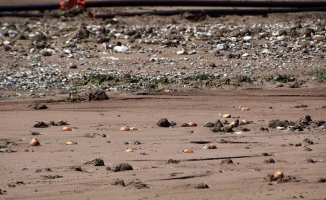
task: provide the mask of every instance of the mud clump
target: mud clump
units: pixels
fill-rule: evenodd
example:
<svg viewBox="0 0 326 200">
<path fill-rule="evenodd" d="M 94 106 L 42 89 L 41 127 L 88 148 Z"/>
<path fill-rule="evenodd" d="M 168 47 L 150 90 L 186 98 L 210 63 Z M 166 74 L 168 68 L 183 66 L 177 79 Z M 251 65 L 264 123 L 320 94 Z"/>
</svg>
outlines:
<svg viewBox="0 0 326 200">
<path fill-rule="evenodd" d="M 264 160 L 264 163 L 268 164 L 273 163 L 275 163 L 275 160 L 271 158 Z"/>
<path fill-rule="evenodd" d="M 207 189 L 210 187 L 205 183 L 200 183 L 196 185 L 195 188 L 196 189 Z"/>
<path fill-rule="evenodd" d="M 49 125 L 54 126 L 60 126 L 71 125 L 66 121 L 59 120 L 58 122 L 52 121 L 49 122 Z"/>
<path fill-rule="evenodd" d="M 271 128 L 283 127 L 287 128 L 289 126 L 294 126 L 295 124 L 294 122 L 286 120 L 282 121 L 278 119 L 275 120 L 271 120 L 268 125 L 269 128 Z"/>
<path fill-rule="evenodd" d="M 299 182 L 301 181 L 296 178 L 297 177 L 290 176 L 286 176 L 278 178 L 274 178 L 273 174 L 268 174 L 267 177 L 264 178 L 265 181 L 270 182 L 277 181 L 277 183 L 281 183 L 294 182 Z"/>
<path fill-rule="evenodd" d="M 176 164 L 180 163 L 180 160 L 169 159 L 167 162 L 167 164 Z"/>
<path fill-rule="evenodd" d="M 111 185 L 117 185 L 126 186 L 124 180 L 115 180 L 111 182 Z"/>
<path fill-rule="evenodd" d="M 37 103 L 27 106 L 30 107 L 33 109 L 37 110 L 48 109 L 48 107 L 44 104 L 40 103 Z"/>
<path fill-rule="evenodd" d="M 233 164 L 233 162 L 230 158 L 228 159 L 223 160 L 222 159 L 221 164 Z"/>
<path fill-rule="evenodd" d="M 42 121 L 40 121 L 36 123 L 33 125 L 33 127 L 38 128 L 45 128 L 49 127 L 49 124 L 46 123 Z"/>
<path fill-rule="evenodd" d="M 109 100 L 109 98 L 105 92 L 106 91 L 101 90 L 97 90 L 94 92 L 91 91 L 87 93 L 88 99 L 88 101 L 96 101 Z"/>
<path fill-rule="evenodd" d="M 126 163 L 121 163 L 117 165 L 112 167 L 108 167 L 105 169 L 110 170 L 112 170 L 114 172 L 124 171 L 133 170 L 133 168 L 130 164 Z"/>
<path fill-rule="evenodd" d="M 134 181 L 131 182 L 127 185 L 130 185 L 134 187 L 135 188 L 139 189 L 150 188 L 147 186 L 148 185 L 140 181 L 132 182 Z"/>
<path fill-rule="evenodd" d="M 95 158 L 95 159 L 87 161 L 88 162 L 86 162 L 82 164 L 97 166 L 104 166 L 104 162 L 103 159 L 99 158 Z"/>
</svg>

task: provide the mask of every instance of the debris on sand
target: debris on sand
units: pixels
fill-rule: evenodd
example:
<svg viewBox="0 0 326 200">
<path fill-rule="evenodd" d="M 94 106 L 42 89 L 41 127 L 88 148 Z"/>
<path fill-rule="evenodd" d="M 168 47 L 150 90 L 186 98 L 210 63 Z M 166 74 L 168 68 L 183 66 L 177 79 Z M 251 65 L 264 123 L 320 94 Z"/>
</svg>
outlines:
<svg viewBox="0 0 326 200">
<path fill-rule="evenodd" d="M 96 166 L 104 166 L 104 162 L 103 159 L 99 158 L 95 158 L 95 159 L 87 161 L 88 162 L 82 163 L 84 164 Z"/>
<path fill-rule="evenodd" d="M 63 126 L 68 125 L 70 124 L 66 121 L 60 120 L 57 121 L 59 122 L 51 121 L 50 120 L 49 125 L 56 126 Z"/>
<path fill-rule="evenodd" d="M 35 103 L 31 105 L 28 105 L 28 107 L 32 107 L 31 108 L 36 110 L 47 109 L 48 108 L 45 104 L 41 103 Z"/>
<path fill-rule="evenodd" d="M 148 185 L 140 181 L 132 181 L 126 185 L 130 186 L 129 185 L 134 187 L 135 188 L 139 189 L 150 188 L 147 186 Z"/>
<path fill-rule="evenodd" d="M 124 180 L 117 179 L 119 180 L 115 180 L 111 182 L 111 185 L 118 185 L 125 186 L 125 184 Z"/>
<path fill-rule="evenodd" d="M 180 163 L 180 160 L 169 159 L 167 162 L 167 164 L 176 164 Z"/>
<path fill-rule="evenodd" d="M 319 178 L 318 181 L 320 183 L 325 183 L 326 182 L 326 178 Z"/>
<path fill-rule="evenodd" d="M 126 163 L 121 163 L 115 166 L 105 168 L 108 170 L 111 170 L 115 172 L 124 171 L 133 170 L 133 168 L 130 164 Z"/>
<path fill-rule="evenodd" d="M 89 95 L 88 96 L 88 101 L 96 101 L 109 100 L 109 98 L 105 92 L 104 90 L 97 90 L 93 92 L 91 91 L 85 94 Z"/>
<path fill-rule="evenodd" d="M 225 159 L 221 161 L 221 164 L 233 164 L 233 161 L 229 158 L 230 159 Z"/>
<path fill-rule="evenodd" d="M 275 160 L 271 158 L 264 160 L 264 163 L 268 164 L 271 163 L 275 163 Z"/>
<path fill-rule="evenodd" d="M 6 190 L 0 188 L 0 195 L 2 195 L 6 194 Z"/>
<path fill-rule="evenodd" d="M 46 123 L 42 121 L 41 121 L 37 122 L 37 123 L 33 125 L 33 127 L 38 128 L 45 128 L 49 127 L 49 124 Z"/>
<path fill-rule="evenodd" d="M 195 188 L 196 189 L 207 189 L 210 187 L 205 183 L 200 183 L 196 185 Z"/>
<path fill-rule="evenodd" d="M 45 179 L 52 179 L 61 178 L 64 176 L 60 175 L 43 175 L 40 177 L 43 177 Z"/>
</svg>

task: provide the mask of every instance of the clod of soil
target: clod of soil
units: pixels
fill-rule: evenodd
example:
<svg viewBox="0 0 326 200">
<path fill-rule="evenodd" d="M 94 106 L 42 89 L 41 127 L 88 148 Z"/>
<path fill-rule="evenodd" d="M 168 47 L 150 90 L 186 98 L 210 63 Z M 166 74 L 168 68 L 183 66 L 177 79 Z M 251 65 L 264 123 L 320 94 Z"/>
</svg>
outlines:
<svg viewBox="0 0 326 200">
<path fill-rule="evenodd" d="M 214 127 L 215 125 L 215 124 L 211 122 L 208 122 L 204 124 L 203 127 Z"/>
<path fill-rule="evenodd" d="M 222 160 L 221 163 L 222 164 L 233 164 L 233 161 L 230 159 L 224 159 L 226 160 Z"/>
<path fill-rule="evenodd" d="M 0 189 L 0 195 L 3 195 L 7 193 L 6 190 L 5 190 L 1 188 Z"/>
<path fill-rule="evenodd" d="M 104 90 L 97 90 L 94 92 L 90 91 L 88 94 L 88 100 L 90 101 L 94 101 L 98 100 L 100 101 L 105 100 L 109 100 L 109 98 L 105 92 Z"/>
<path fill-rule="evenodd" d="M 125 186 L 125 184 L 124 180 L 115 180 L 111 182 L 111 185 L 118 185 Z"/>
<path fill-rule="evenodd" d="M 311 145 L 315 144 L 314 143 L 313 141 L 307 138 L 306 138 L 302 141 L 305 143 Z"/>
<path fill-rule="evenodd" d="M 302 104 L 301 105 L 297 105 L 293 107 L 295 108 L 304 108 L 308 107 L 308 105 Z"/>
<path fill-rule="evenodd" d="M 64 176 L 58 175 L 43 175 L 40 177 L 43 177 L 45 179 L 52 179 L 61 178 Z"/>
<path fill-rule="evenodd" d="M 278 119 L 274 120 L 271 120 L 268 125 L 269 128 L 273 128 L 282 127 L 287 128 L 289 126 L 294 126 L 295 124 L 294 122 L 286 120 L 282 121 Z"/>
<path fill-rule="evenodd" d="M 318 182 L 323 183 L 325 183 L 326 182 L 326 178 L 320 178 L 319 177 Z"/>
<path fill-rule="evenodd" d="M 59 122 L 51 121 L 50 120 L 49 125 L 56 126 L 65 126 L 70 124 L 66 121 L 60 120 L 57 121 Z"/>
<path fill-rule="evenodd" d="M 130 185 L 138 189 L 150 188 L 147 186 L 148 185 L 140 181 L 132 182 L 134 181 L 131 182 L 127 185 Z"/>
<path fill-rule="evenodd" d="M 133 168 L 130 164 L 126 163 L 121 163 L 117 165 L 112 167 L 108 167 L 105 169 L 110 170 L 111 170 L 115 172 L 123 171 L 132 170 L 133 170 Z"/>
<path fill-rule="evenodd" d="M 45 128 L 49 127 L 49 124 L 46 123 L 42 121 L 38 122 L 37 123 L 33 125 L 33 127 L 38 128 Z"/>
<path fill-rule="evenodd" d="M 167 161 L 167 164 L 176 164 L 180 163 L 180 160 L 176 160 L 170 159 Z"/>
<path fill-rule="evenodd" d="M 271 158 L 264 160 L 264 163 L 275 163 L 275 160 Z"/>
<path fill-rule="evenodd" d="M 196 185 L 195 188 L 196 189 L 207 189 L 210 187 L 205 183 L 200 183 Z"/>
<path fill-rule="evenodd" d="M 187 123 L 183 123 L 183 124 L 179 126 L 181 127 L 189 127 L 191 126 Z"/>
<path fill-rule="evenodd" d="M 299 180 L 295 177 L 289 176 L 285 176 L 287 177 L 283 177 L 277 180 L 277 183 L 281 183 L 292 182 L 300 182 L 300 180 Z"/>
<path fill-rule="evenodd" d="M 310 163 L 316 163 L 318 161 L 310 158 L 309 158 L 305 160 Z"/>
<path fill-rule="evenodd" d="M 36 110 L 47 109 L 48 107 L 44 104 L 40 103 L 36 103 L 28 106 Z"/>
<path fill-rule="evenodd" d="M 104 166 L 104 162 L 103 159 L 99 158 L 95 158 L 95 159 L 87 161 L 88 162 L 82 163 L 84 164 L 96 166 Z"/>
<path fill-rule="evenodd" d="M 38 132 L 33 132 L 32 130 L 31 135 L 42 135 Z"/>
</svg>

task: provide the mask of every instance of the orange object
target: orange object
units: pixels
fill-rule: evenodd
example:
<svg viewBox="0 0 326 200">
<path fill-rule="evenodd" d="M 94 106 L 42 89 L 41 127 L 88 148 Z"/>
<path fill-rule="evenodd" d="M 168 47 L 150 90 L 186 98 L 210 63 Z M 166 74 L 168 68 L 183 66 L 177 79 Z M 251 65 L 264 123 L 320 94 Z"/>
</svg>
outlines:
<svg viewBox="0 0 326 200">
<path fill-rule="evenodd" d="M 212 144 L 209 144 L 209 149 L 217 149 L 216 145 Z"/>
<path fill-rule="evenodd" d="M 134 150 L 130 148 L 129 148 L 124 151 L 126 152 L 134 152 Z"/>
<path fill-rule="evenodd" d="M 229 113 L 225 114 L 224 113 L 223 118 L 231 118 L 231 114 L 227 114 Z"/>
<path fill-rule="evenodd" d="M 189 122 L 188 125 L 191 126 L 196 126 L 198 125 L 194 122 Z"/>
<path fill-rule="evenodd" d="M 70 127 L 66 126 L 62 128 L 62 131 L 72 131 L 72 129 Z"/>
<path fill-rule="evenodd" d="M 274 176 L 273 174 L 274 179 L 276 179 L 276 180 L 280 178 L 283 178 L 284 175 L 283 172 L 279 171 L 274 172 Z"/>
<path fill-rule="evenodd" d="M 34 138 L 30 141 L 30 145 L 33 146 L 39 146 L 40 144 L 41 143 L 37 140 L 39 139 Z"/>
<path fill-rule="evenodd" d="M 194 153 L 193 150 L 189 149 L 186 149 L 181 152 L 185 153 Z"/>
<path fill-rule="evenodd" d="M 242 121 L 243 124 L 250 124 L 250 122 L 248 120 L 244 119 Z"/>
<path fill-rule="evenodd" d="M 122 131 L 130 131 L 130 128 L 128 126 L 124 126 L 119 129 Z"/>
</svg>

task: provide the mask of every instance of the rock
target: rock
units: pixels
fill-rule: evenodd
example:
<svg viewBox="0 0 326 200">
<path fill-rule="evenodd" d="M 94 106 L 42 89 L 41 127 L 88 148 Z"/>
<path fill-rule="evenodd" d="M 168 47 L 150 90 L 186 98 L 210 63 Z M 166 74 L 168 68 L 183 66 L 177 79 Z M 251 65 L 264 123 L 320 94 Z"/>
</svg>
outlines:
<svg viewBox="0 0 326 200">
<path fill-rule="evenodd" d="M 224 51 L 228 49 L 228 46 L 225 44 L 217 44 L 217 50 L 224 50 Z"/>
<path fill-rule="evenodd" d="M 129 49 L 127 46 L 123 45 L 119 46 L 115 46 L 113 49 L 115 52 L 120 53 L 125 53 L 130 50 Z"/>
<path fill-rule="evenodd" d="M 163 118 L 161 119 L 157 122 L 157 124 L 158 126 L 163 127 L 168 127 L 172 126 L 172 125 L 169 120 L 165 119 L 167 118 Z"/>
</svg>

